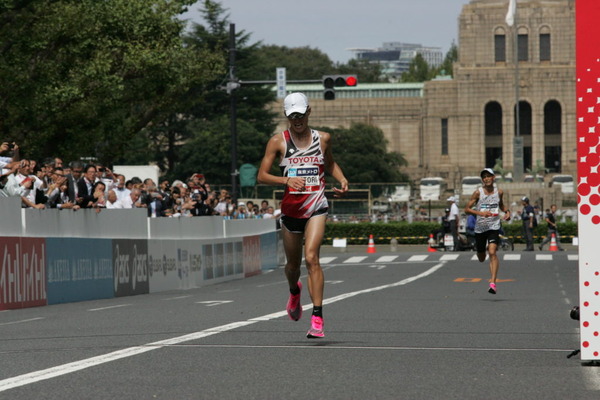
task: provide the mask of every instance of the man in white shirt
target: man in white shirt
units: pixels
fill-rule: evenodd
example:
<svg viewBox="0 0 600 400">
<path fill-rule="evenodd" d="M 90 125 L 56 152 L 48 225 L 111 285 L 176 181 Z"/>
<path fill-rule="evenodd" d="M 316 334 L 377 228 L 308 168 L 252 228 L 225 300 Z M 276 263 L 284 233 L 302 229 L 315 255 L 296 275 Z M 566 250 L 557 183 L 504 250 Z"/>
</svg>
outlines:
<svg viewBox="0 0 600 400">
<path fill-rule="evenodd" d="M 108 191 L 106 204 L 106 208 L 109 209 L 120 209 L 124 208 L 122 203 L 118 198 L 115 191 L 116 190 L 110 190 Z"/>
<path fill-rule="evenodd" d="M 136 188 L 132 189 L 129 196 L 127 196 L 121 200 L 122 206 L 122 208 L 129 209 L 137 207 L 137 205 L 136 204 L 141 194 L 141 193 L 140 189 Z"/>
<path fill-rule="evenodd" d="M 119 201 L 121 201 L 130 195 L 130 190 L 126 188 L 126 183 L 125 176 L 123 175 L 117 175 L 117 179 L 116 181 L 117 185 L 115 189 L 115 192 Z"/>
<path fill-rule="evenodd" d="M 450 205 L 450 211 L 448 219 L 450 225 L 451 233 L 453 237 L 454 246 L 453 251 L 459 251 L 458 225 L 459 227 L 459 209 L 456 203 L 456 197 L 449 197 L 447 200 Z"/>
</svg>

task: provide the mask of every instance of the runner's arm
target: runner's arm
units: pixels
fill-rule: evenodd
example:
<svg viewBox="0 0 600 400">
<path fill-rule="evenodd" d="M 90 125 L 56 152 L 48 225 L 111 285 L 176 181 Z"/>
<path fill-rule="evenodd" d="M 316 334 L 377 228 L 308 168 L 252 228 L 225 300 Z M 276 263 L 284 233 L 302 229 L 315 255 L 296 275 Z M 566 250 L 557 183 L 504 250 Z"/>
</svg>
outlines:
<svg viewBox="0 0 600 400">
<path fill-rule="evenodd" d="M 263 184 L 280 185 L 285 185 L 297 190 L 301 190 L 304 186 L 304 178 L 300 177 L 288 177 L 275 175 L 271 173 L 272 166 L 279 155 L 283 153 L 283 149 L 284 147 L 282 135 L 273 135 L 267 144 L 264 156 L 261 163 L 257 177 L 258 182 Z"/>
<path fill-rule="evenodd" d="M 471 214 L 477 216 L 481 216 L 486 217 L 491 216 L 491 213 L 488 211 L 483 212 L 478 210 L 473 209 L 473 208 L 477 203 L 479 200 L 479 190 L 475 190 L 472 195 L 464 209 L 465 214 Z"/>
<path fill-rule="evenodd" d="M 498 191 L 499 199 L 500 200 L 499 203 L 500 210 L 501 210 L 505 213 L 503 218 L 505 219 L 503 220 L 510 220 L 511 214 L 510 209 L 504 205 L 503 198 L 503 191 L 499 189 Z"/>
<path fill-rule="evenodd" d="M 325 132 L 320 132 L 323 143 L 325 163 L 325 168 L 328 173 L 335 179 L 340 183 L 341 187 L 340 189 L 333 187 L 334 197 L 340 197 L 346 194 L 349 190 L 348 185 L 348 181 L 345 176 L 340 166 L 334 161 L 333 156 L 330 145 L 330 134 Z"/>
</svg>

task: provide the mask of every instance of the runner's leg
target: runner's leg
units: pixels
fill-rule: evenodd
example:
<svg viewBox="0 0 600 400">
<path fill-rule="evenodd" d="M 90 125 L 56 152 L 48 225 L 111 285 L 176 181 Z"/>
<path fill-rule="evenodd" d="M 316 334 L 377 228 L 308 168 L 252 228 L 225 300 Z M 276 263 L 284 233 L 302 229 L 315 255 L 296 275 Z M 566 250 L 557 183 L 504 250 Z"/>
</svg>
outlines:
<svg viewBox="0 0 600 400">
<path fill-rule="evenodd" d="M 288 281 L 289 288 L 294 291 L 297 287 L 297 283 L 300 278 L 301 272 L 300 268 L 302 259 L 302 241 L 303 235 L 300 233 L 293 233 L 289 231 L 283 225 L 282 227 L 283 243 L 287 261 L 285 267 L 285 274 Z"/>
<path fill-rule="evenodd" d="M 308 276 L 308 286 L 312 301 L 314 306 L 322 306 L 324 286 L 324 277 L 320 262 L 320 248 L 323 240 L 325 228 L 326 215 L 321 215 L 310 218 L 306 226 L 305 233 L 305 259 Z"/>
<path fill-rule="evenodd" d="M 490 269 L 491 277 L 490 282 L 495 284 L 496 283 L 497 275 L 499 267 L 499 262 L 497 254 L 497 244 L 495 243 L 489 243 L 488 247 L 488 251 L 490 260 Z"/>
</svg>

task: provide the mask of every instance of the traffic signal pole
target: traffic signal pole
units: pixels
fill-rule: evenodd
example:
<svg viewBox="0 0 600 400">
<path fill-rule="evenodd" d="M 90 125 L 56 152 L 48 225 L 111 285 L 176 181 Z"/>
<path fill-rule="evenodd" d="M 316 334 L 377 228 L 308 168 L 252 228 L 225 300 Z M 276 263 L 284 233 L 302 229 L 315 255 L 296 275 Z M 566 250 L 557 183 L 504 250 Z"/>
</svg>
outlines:
<svg viewBox="0 0 600 400">
<path fill-rule="evenodd" d="M 229 41 L 229 81 L 227 85 L 227 90 L 230 95 L 230 122 L 231 144 L 231 174 L 232 198 L 235 199 L 235 204 L 237 204 L 238 195 L 237 184 L 237 178 L 239 174 L 237 167 L 237 126 L 236 122 L 237 116 L 237 100 L 236 89 L 240 85 L 236 86 L 235 69 L 236 48 L 235 35 L 235 24 L 230 24 Z"/>
</svg>

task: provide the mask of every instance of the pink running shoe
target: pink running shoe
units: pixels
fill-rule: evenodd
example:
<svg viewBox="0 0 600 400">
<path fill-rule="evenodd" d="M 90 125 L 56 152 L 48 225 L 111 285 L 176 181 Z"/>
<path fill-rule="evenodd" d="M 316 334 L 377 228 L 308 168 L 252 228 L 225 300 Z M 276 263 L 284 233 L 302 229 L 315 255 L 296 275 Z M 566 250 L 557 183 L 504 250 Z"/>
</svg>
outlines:
<svg viewBox="0 0 600 400">
<path fill-rule="evenodd" d="M 290 292 L 290 296 L 286 308 L 289 318 L 295 321 L 297 321 L 301 318 L 303 309 L 301 303 L 300 305 L 302 287 L 302 283 L 298 280 L 298 287 L 300 291 L 297 295 L 292 295 Z"/>
<path fill-rule="evenodd" d="M 313 315 L 312 317 L 311 315 L 311 327 L 308 332 L 307 334 L 307 338 L 323 338 L 324 336 L 324 332 L 323 327 L 324 325 L 323 318 L 319 317 Z"/>
<path fill-rule="evenodd" d="M 494 283 L 490 283 L 488 292 L 492 294 L 496 294 L 496 284 Z"/>
</svg>

